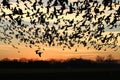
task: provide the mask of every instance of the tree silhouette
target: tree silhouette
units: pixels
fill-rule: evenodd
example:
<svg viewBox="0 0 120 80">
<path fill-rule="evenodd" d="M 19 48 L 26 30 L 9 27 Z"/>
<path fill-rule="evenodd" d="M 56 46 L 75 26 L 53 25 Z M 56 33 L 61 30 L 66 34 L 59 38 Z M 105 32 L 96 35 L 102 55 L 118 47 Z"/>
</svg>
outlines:
<svg viewBox="0 0 120 80">
<path fill-rule="evenodd" d="M 15 48 L 17 49 L 21 42 L 30 47 L 34 46 L 38 48 L 38 51 L 41 47 L 41 45 L 52 46 L 61 46 L 64 48 L 68 48 L 70 49 L 75 46 L 79 46 L 83 45 L 83 46 L 88 48 L 91 47 L 95 48 L 97 50 L 105 50 L 108 48 L 114 49 L 116 50 L 120 48 L 120 44 L 119 43 L 118 38 L 120 38 L 120 34 L 118 30 L 115 34 L 115 29 L 119 30 L 120 12 L 120 6 L 119 2 L 110 0 L 103 0 L 102 3 L 96 0 L 95 1 L 91 0 L 82 0 L 84 1 L 77 0 L 73 2 L 71 2 L 67 0 L 47 0 L 49 1 L 35 0 L 32 1 L 28 0 L 16 0 L 16 2 L 12 2 L 8 0 L 2 0 L 1 4 L 0 5 L 0 34 L 0 41 L 2 41 L 7 44 L 11 45 Z M 18 41 L 18 44 L 14 45 L 13 45 L 15 37 Z M 21 6 L 22 3 L 22 8 Z"/>
<path fill-rule="evenodd" d="M 105 61 L 104 57 L 100 56 L 97 56 L 96 58 L 96 62 L 101 63 L 101 62 L 105 62 Z"/>
</svg>

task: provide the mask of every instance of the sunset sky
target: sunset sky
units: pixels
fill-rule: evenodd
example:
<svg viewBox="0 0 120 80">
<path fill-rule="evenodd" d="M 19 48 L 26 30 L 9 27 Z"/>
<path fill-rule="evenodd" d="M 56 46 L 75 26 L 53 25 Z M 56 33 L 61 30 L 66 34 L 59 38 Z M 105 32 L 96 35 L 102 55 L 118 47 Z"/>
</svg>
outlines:
<svg viewBox="0 0 120 80">
<path fill-rule="evenodd" d="M 109 49 L 109 48 L 105 51 L 103 50 L 99 51 L 92 48 L 92 46 L 90 49 L 86 49 L 88 48 L 82 46 L 78 47 L 78 49 L 76 53 L 75 51 L 76 47 L 74 47 L 70 50 L 71 49 L 67 49 L 63 50 L 62 47 L 58 46 L 51 47 L 47 46 L 41 45 L 45 50 L 41 50 L 42 54 L 43 52 L 42 57 L 40 57 L 36 54 L 35 53 L 36 47 L 31 48 L 27 47 L 26 48 L 24 43 L 22 43 L 20 44 L 18 48 L 18 49 L 13 48 L 11 45 L 6 44 L 1 41 L 0 42 L 0 59 L 6 58 L 17 59 L 21 58 L 34 59 L 46 60 L 51 59 L 62 59 L 75 58 L 79 58 L 92 59 L 92 60 L 96 59 L 96 56 L 103 56 L 107 57 L 108 55 L 112 54 L 112 56 L 116 59 L 120 59 L 120 47 L 116 52 L 115 49 Z M 106 34 L 110 32 L 118 33 L 120 32 L 120 28 L 118 29 L 114 29 L 110 31 L 106 29 Z M 13 44 L 15 45 L 16 43 L 16 46 L 18 41 L 16 39 L 12 42 L 14 42 Z M 12 4 L 13 3 L 14 5 L 15 1 L 16 0 L 10 0 Z M 119 40 L 118 45 L 120 45 L 120 36 L 118 40 L 118 42 Z M 66 18 L 69 18 L 67 19 L 71 18 L 71 14 L 70 16 L 66 16 Z M 27 22 L 29 20 L 27 19 L 23 20 Z M 109 13 L 107 10 L 106 12 L 106 16 L 108 12 Z M 69 0 L 72 1 L 77 1 L 75 0 Z M 6 12 L 10 12 L 8 11 L 6 10 Z M 60 23 L 63 25 L 65 24 Z M 23 8 L 24 8 L 24 7 L 20 7 Z M 22 6 L 22 4 L 20 5 Z M 1 1 L 3 0 L 0 0 Z M 43 10 L 44 12 L 44 9 Z"/>
</svg>

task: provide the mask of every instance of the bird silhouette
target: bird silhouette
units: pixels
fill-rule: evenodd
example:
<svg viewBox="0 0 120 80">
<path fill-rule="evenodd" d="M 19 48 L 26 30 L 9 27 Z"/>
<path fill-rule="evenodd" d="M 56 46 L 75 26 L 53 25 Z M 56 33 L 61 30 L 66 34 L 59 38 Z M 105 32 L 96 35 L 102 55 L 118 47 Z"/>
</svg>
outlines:
<svg viewBox="0 0 120 80">
<path fill-rule="evenodd" d="M 40 58 L 42 53 L 38 50 L 34 51 L 37 52 L 35 53 L 39 55 Z"/>
<path fill-rule="evenodd" d="M 39 5 L 43 5 L 43 4 L 42 0 L 40 0 L 38 1 Z"/>
<path fill-rule="evenodd" d="M 4 0 L 0 3 L 4 4 L 2 5 L 5 6 L 10 9 L 10 5 L 9 0 Z"/>
<path fill-rule="evenodd" d="M 37 0 L 35 0 L 35 1 L 32 6 L 34 10 L 36 10 Z"/>
<path fill-rule="evenodd" d="M 58 1 L 59 0 L 55 0 L 52 6 L 57 6 L 59 4 Z"/>
</svg>

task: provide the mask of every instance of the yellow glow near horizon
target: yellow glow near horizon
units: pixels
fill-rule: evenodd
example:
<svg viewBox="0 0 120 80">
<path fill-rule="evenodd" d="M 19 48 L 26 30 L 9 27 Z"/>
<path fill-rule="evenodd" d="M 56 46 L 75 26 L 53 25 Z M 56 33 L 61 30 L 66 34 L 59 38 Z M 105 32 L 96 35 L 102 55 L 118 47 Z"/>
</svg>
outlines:
<svg viewBox="0 0 120 80">
<path fill-rule="evenodd" d="M 71 58 L 79 58 L 90 59 L 95 60 L 96 58 L 96 56 L 106 56 L 112 54 L 113 58 L 116 59 L 120 59 L 120 55 L 118 54 L 120 54 L 120 50 L 115 51 L 110 49 L 109 49 L 106 51 L 102 51 L 104 50 L 98 51 L 97 50 L 90 48 L 92 49 L 87 50 L 86 48 L 82 47 L 79 48 L 77 52 L 73 51 L 76 49 L 70 49 L 72 50 L 66 49 L 63 51 L 61 47 L 45 47 L 44 45 L 45 51 L 41 51 L 43 52 L 42 57 L 40 57 L 35 53 L 35 49 L 33 48 L 31 48 L 25 47 L 21 45 L 19 48 L 19 50 L 13 48 L 12 46 L 8 45 L 2 45 L 0 48 L 0 59 L 6 58 L 15 59 L 25 58 L 29 59 L 33 59 L 46 60 L 54 59 L 59 60 L 63 59 L 63 60 Z M 20 53 L 17 52 L 20 51 Z"/>
</svg>

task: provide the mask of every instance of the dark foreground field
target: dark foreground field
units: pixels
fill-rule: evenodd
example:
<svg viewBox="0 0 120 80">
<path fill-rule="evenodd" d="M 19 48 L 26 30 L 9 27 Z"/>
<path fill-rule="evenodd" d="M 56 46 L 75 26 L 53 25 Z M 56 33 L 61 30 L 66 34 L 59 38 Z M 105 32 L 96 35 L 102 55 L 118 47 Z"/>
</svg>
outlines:
<svg viewBox="0 0 120 80">
<path fill-rule="evenodd" d="M 24 68 L 20 69 L 15 69 L 16 68 L 12 69 L 0 69 L 0 80 L 120 80 L 120 69 L 90 69 L 86 68 L 82 69 L 22 69 Z"/>
<path fill-rule="evenodd" d="M 31 61 L 27 62 L 11 61 L 1 61 L 0 64 L 0 80 L 120 80 L 120 64 L 117 63 L 113 61 L 109 61 L 99 62 L 100 63 L 87 60 L 83 60 L 79 59 L 80 60 L 72 60 L 64 62 L 46 61 Z"/>
<path fill-rule="evenodd" d="M 120 80 L 120 69 L 85 69 L 87 68 L 83 69 L 22 69 L 24 68 L 20 69 L 15 69 L 16 68 L 12 69 L 0 69 L 0 80 Z"/>
</svg>

